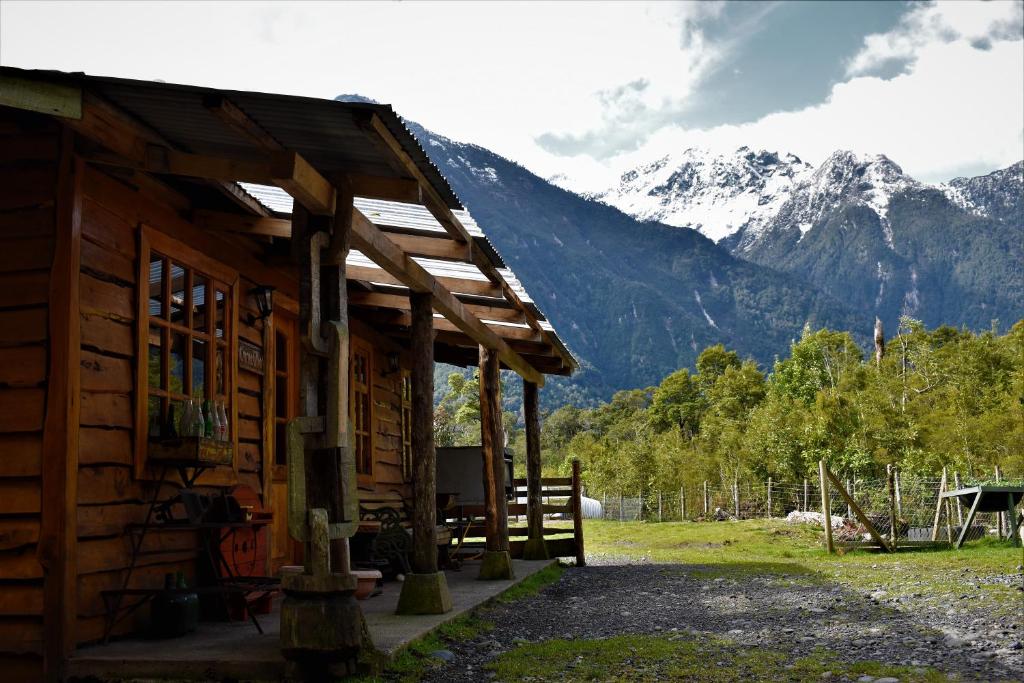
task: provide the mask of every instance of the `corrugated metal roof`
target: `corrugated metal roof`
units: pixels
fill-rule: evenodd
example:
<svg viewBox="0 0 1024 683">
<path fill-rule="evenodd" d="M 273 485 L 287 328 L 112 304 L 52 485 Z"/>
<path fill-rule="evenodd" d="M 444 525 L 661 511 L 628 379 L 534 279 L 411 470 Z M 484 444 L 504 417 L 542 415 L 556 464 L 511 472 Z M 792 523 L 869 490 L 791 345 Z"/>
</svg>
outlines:
<svg viewBox="0 0 1024 683">
<path fill-rule="evenodd" d="M 225 90 L 195 86 L 51 71 L 26 70 L 0 66 L 0 72 L 19 77 L 62 82 L 94 91 L 140 121 L 180 148 L 193 153 L 255 159 L 266 154 L 250 140 L 226 125 L 204 106 L 204 98 L 211 96 L 226 97 L 283 146 L 300 154 L 325 175 L 337 172 L 355 172 L 387 177 L 401 177 L 390 164 L 386 154 L 364 127 L 370 116 L 376 114 L 452 210 L 463 208 L 452 188 L 390 105 L 349 102 L 246 91 Z"/>
</svg>

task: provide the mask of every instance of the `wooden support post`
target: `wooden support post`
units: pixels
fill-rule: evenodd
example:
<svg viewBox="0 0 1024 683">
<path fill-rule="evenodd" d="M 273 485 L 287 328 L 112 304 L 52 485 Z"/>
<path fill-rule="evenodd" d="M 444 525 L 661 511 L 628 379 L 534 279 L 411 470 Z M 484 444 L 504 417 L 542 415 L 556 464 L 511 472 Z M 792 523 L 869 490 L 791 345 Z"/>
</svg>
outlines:
<svg viewBox="0 0 1024 683">
<path fill-rule="evenodd" d="M 527 517 L 528 537 L 523 550 L 523 560 L 543 560 L 549 557 L 543 535 L 543 512 L 541 494 L 541 428 L 540 424 L 538 386 L 533 382 L 523 380 L 523 402 L 526 438 Z"/>
<path fill-rule="evenodd" d="M 47 681 L 62 680 L 64 663 L 76 646 L 77 562 L 77 494 L 81 398 L 79 288 L 81 253 L 82 162 L 74 156 L 74 135 L 65 128 L 61 142 L 61 155 L 56 188 L 54 253 L 49 280 L 47 385 L 45 415 L 43 422 L 41 485 L 41 516 L 37 550 L 38 560 L 44 569 L 42 615 L 43 672 Z"/>
<path fill-rule="evenodd" d="M 618 498 L 619 500 L 619 520 L 620 522 L 624 521 L 624 497 L 621 491 Z"/>
<path fill-rule="evenodd" d="M 960 533 L 955 543 L 955 548 L 960 550 L 965 540 L 968 532 L 974 520 L 978 506 L 982 497 L 982 491 L 979 489 L 973 501 Z"/>
<path fill-rule="evenodd" d="M 767 484 L 767 506 L 766 517 L 770 519 L 772 515 L 772 478 L 769 476 Z"/>
<path fill-rule="evenodd" d="M 824 460 L 819 460 L 819 472 L 821 491 L 821 504 L 822 510 L 827 552 L 831 554 L 834 550 L 831 520 L 831 507 L 829 495 L 828 482 L 826 475 L 826 468 Z"/>
<path fill-rule="evenodd" d="M 658 497 L 658 522 L 663 522 L 663 509 L 662 507 L 663 503 L 662 494 L 659 490 Z"/>
<path fill-rule="evenodd" d="M 1002 540 L 1004 528 L 1004 512 L 997 512 L 997 522 L 996 526 L 998 539 Z M 995 480 L 997 484 L 1001 482 L 1001 471 L 999 465 L 995 465 L 994 472 L 995 476 Z"/>
<path fill-rule="evenodd" d="M 952 504 L 950 499 L 946 497 L 945 501 L 946 515 L 947 542 L 952 543 L 953 539 L 952 522 Z"/>
<path fill-rule="evenodd" d="M 412 574 L 408 575 L 403 583 L 396 614 L 442 614 L 452 610 L 452 603 L 445 574 L 438 571 L 438 561 L 436 515 L 436 454 L 433 429 L 434 349 L 431 297 L 429 293 L 409 292 L 412 318 L 411 334 L 412 371 L 411 376 L 411 440 L 413 465 L 412 554 Z"/>
<path fill-rule="evenodd" d="M 681 486 L 680 491 L 680 499 L 681 521 L 686 521 L 686 509 L 685 488 Z"/>
<path fill-rule="evenodd" d="M 808 480 L 805 476 L 804 480 L 803 493 L 803 511 L 805 512 L 809 510 L 809 489 Z"/>
<path fill-rule="evenodd" d="M 957 497 L 955 503 L 957 514 L 958 525 L 963 526 L 963 507 L 959 496 Z M 958 490 L 962 487 L 960 476 L 958 472 L 954 472 L 954 489 Z"/>
<path fill-rule="evenodd" d="M 1007 492 L 1007 499 L 1008 539 L 1016 546 L 1021 544 L 1021 538 L 1018 530 L 1019 526 L 1018 516 L 1016 512 L 1016 507 L 1014 503 L 1014 494 Z"/>
<path fill-rule="evenodd" d="M 847 515 L 846 515 L 849 520 L 853 515 L 852 508 L 848 502 L 847 507 Z M 846 491 L 853 491 L 849 477 L 845 480 L 846 486 Z"/>
<path fill-rule="evenodd" d="M 865 527 L 876 543 L 883 549 L 889 552 L 893 552 L 893 547 L 889 545 L 850 494 L 842 485 L 839 480 L 835 477 L 821 461 L 824 474 L 830 483 L 836 488 L 847 503 L 852 509 L 853 513 L 861 524 Z"/>
<path fill-rule="evenodd" d="M 709 513 L 709 506 L 708 485 L 708 481 L 704 479 L 703 486 L 703 512 L 706 518 Z"/>
<path fill-rule="evenodd" d="M 887 484 L 889 500 L 889 525 L 890 523 L 889 538 L 890 550 L 895 552 L 898 534 L 896 508 L 895 483 L 895 467 L 891 464 L 887 464 Z"/>
<path fill-rule="evenodd" d="M 572 489 L 573 511 L 573 530 L 576 549 L 576 567 L 586 566 L 585 558 L 583 528 L 583 519 L 581 497 L 581 480 L 580 461 L 574 458 L 572 466 Z"/>
<path fill-rule="evenodd" d="M 483 455 L 483 472 L 485 516 L 486 550 L 480 572 L 480 579 L 509 579 L 514 578 L 509 550 L 507 507 L 505 488 L 504 442 L 501 409 L 500 382 L 500 365 L 498 352 L 480 345 L 479 350 L 479 376 L 481 439 Z"/>
<path fill-rule="evenodd" d="M 942 493 L 946 491 L 947 481 L 947 469 L 943 468 L 942 476 L 940 482 L 937 495 L 937 500 L 933 523 L 931 538 L 933 542 L 937 542 L 939 526 L 941 517 L 943 501 L 942 497 Z"/>
</svg>

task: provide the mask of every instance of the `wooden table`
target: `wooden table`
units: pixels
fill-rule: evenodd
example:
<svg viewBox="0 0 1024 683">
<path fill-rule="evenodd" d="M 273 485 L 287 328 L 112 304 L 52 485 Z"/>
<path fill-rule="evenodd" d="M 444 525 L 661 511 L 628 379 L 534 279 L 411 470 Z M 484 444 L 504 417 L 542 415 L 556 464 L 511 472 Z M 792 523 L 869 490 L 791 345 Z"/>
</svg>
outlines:
<svg viewBox="0 0 1024 683">
<path fill-rule="evenodd" d="M 977 512 L 1006 512 L 1010 521 L 1010 537 L 1015 545 L 1019 545 L 1021 541 L 1018 530 L 1022 524 L 1016 512 L 1016 506 L 1024 496 L 1024 486 L 997 485 L 980 485 L 942 492 L 939 498 L 964 498 L 966 502 L 971 500 L 968 514 L 963 524 L 959 535 L 954 547 L 960 549 Z"/>
</svg>

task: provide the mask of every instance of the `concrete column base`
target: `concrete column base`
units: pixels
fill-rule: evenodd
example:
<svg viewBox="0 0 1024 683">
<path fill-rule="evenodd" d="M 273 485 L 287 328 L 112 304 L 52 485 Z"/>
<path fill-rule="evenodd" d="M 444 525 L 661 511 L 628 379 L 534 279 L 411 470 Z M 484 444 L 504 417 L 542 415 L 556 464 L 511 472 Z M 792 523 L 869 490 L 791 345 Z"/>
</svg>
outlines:
<svg viewBox="0 0 1024 683">
<path fill-rule="evenodd" d="M 546 560 L 550 559 L 544 538 L 532 538 L 525 541 L 522 559 L 527 560 Z"/>
<path fill-rule="evenodd" d="M 509 551 L 485 551 L 482 560 L 480 572 L 478 578 L 482 580 L 509 580 L 514 578 L 514 574 L 511 557 Z"/>
<path fill-rule="evenodd" d="M 444 614 L 452 610 L 453 606 L 445 574 L 441 572 L 426 574 L 409 573 L 405 577 L 395 614 L 404 615 Z"/>
</svg>

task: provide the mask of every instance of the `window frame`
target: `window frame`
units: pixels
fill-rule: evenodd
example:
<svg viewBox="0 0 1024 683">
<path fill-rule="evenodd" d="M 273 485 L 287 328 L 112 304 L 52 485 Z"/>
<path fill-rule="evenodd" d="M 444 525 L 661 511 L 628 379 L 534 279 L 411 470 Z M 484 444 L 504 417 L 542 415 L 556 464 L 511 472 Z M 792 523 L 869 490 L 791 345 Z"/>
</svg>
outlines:
<svg viewBox="0 0 1024 683">
<path fill-rule="evenodd" d="M 166 258 L 168 266 L 173 263 L 209 278 L 207 298 L 217 289 L 213 281 L 225 290 L 224 335 L 224 396 L 228 401 L 227 411 L 230 427 L 230 442 L 233 449 L 233 460 L 230 474 L 218 468 L 203 476 L 203 482 L 236 483 L 239 469 L 237 422 L 237 383 L 238 327 L 237 323 L 239 282 L 239 273 L 180 241 L 144 223 L 139 233 L 136 328 L 135 389 L 135 429 L 134 470 L 136 478 L 155 478 L 157 474 L 148 465 L 149 333 L 153 317 L 149 311 L 150 254 L 155 251 Z M 191 360 L 193 331 L 168 320 L 157 323 L 158 328 L 169 330 L 161 336 L 169 341 L 171 330 L 179 330 L 186 335 L 186 357 Z M 209 340 L 213 355 L 216 359 L 216 315 L 209 317 Z M 215 364 L 205 369 L 206 377 L 215 377 Z M 162 343 L 161 357 L 169 356 L 171 350 Z M 165 285 L 163 293 L 164 306 L 170 306 Z M 169 368 L 164 368 L 161 374 L 169 374 Z M 170 281 L 170 272 L 164 275 Z"/>
<path fill-rule="evenodd" d="M 355 462 L 358 485 L 371 488 L 374 484 L 375 432 L 374 425 L 375 413 L 373 395 L 373 374 L 374 368 L 373 347 L 366 341 L 353 335 L 350 339 L 349 388 L 349 410 L 355 446 L 353 455 Z M 365 390 L 366 422 L 365 429 L 360 429 L 356 413 L 358 393 L 362 393 L 356 382 L 355 371 L 356 354 L 366 356 L 366 377 Z M 361 435 L 365 435 L 366 442 L 368 470 L 361 469 L 359 440 Z"/>
<path fill-rule="evenodd" d="M 274 381 L 274 401 L 271 407 L 273 428 L 272 450 L 268 459 L 272 469 L 272 482 L 287 482 L 287 457 L 285 453 L 278 461 L 278 449 L 280 435 L 284 433 L 288 421 L 298 416 L 299 403 L 298 394 L 299 361 L 298 322 L 295 316 L 285 311 L 275 310 L 274 315 L 273 332 L 274 336 L 273 351 L 272 377 L 268 377 L 268 381 Z M 279 336 L 284 338 L 289 347 L 285 352 L 289 367 L 282 371 L 277 364 Z M 285 415 L 279 415 L 279 379 L 283 380 L 287 395 L 284 399 Z"/>
</svg>

